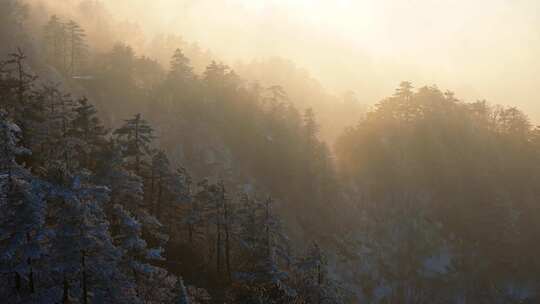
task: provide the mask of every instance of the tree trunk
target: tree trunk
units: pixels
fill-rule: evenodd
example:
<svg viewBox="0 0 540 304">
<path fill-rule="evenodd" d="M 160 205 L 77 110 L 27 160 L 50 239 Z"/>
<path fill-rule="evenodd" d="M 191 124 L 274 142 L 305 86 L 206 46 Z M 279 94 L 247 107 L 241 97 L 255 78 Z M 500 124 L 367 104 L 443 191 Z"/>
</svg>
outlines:
<svg viewBox="0 0 540 304">
<path fill-rule="evenodd" d="M 69 285 L 66 277 L 64 273 L 63 284 L 63 298 L 62 302 L 63 304 L 67 304 L 70 303 L 69 298 Z"/>
<path fill-rule="evenodd" d="M 193 242 L 193 227 L 192 223 L 188 223 L 188 235 L 189 243 L 192 244 Z"/>
<path fill-rule="evenodd" d="M 63 147 L 64 151 L 63 155 L 66 167 L 66 168 L 69 172 L 69 161 L 67 143 L 67 123 L 66 114 L 65 100 L 62 99 L 61 105 L 62 115 L 62 138 L 65 142 L 62 144 L 66 145 Z"/>
<path fill-rule="evenodd" d="M 21 285 L 22 285 L 21 281 L 21 277 L 19 273 L 17 272 L 15 272 L 15 288 L 17 293 L 21 291 Z"/>
<path fill-rule="evenodd" d="M 89 153 L 85 152 L 82 152 L 83 162 L 85 164 L 86 168 L 90 170 L 91 168 L 91 161 Z M 84 135 L 84 140 L 85 142 L 89 142 L 89 126 L 85 126 Z"/>
<path fill-rule="evenodd" d="M 270 205 L 270 199 L 269 197 L 266 201 L 265 206 L 265 228 L 266 238 L 267 254 L 268 258 L 271 258 L 270 229 L 269 225 L 270 213 L 270 209 L 269 211 Z"/>
<path fill-rule="evenodd" d="M 216 260 L 217 266 L 216 270 L 218 275 L 218 277 L 221 272 L 221 226 L 219 210 L 218 208 L 217 213 L 217 230 L 216 249 L 217 258 Z"/>
<path fill-rule="evenodd" d="M 64 33 L 63 42 L 63 68 L 64 76 L 67 72 L 67 41 L 66 36 Z"/>
<path fill-rule="evenodd" d="M 27 262 L 29 266 L 29 285 L 30 293 L 32 293 L 33 294 L 35 292 L 34 279 L 33 271 L 32 262 L 31 258 L 29 258 L 28 257 Z M 30 235 L 31 234 L 27 233 L 27 242 L 30 243 Z"/>
<path fill-rule="evenodd" d="M 136 158 L 135 171 L 138 176 L 140 176 L 139 172 L 140 168 L 140 160 L 139 141 L 139 117 L 137 117 L 135 129 L 135 148 Z"/>
<path fill-rule="evenodd" d="M 231 281 L 231 277 L 230 256 L 230 248 L 229 229 L 228 208 L 226 199 L 224 193 L 224 189 L 222 189 L 223 193 L 223 198 L 222 196 L 224 211 L 224 217 L 225 227 L 224 225 L 225 233 L 225 251 L 226 265 L 227 277 L 230 283 Z"/>
<path fill-rule="evenodd" d="M 82 253 L 81 257 L 82 271 L 82 279 L 83 299 L 83 304 L 88 304 L 88 292 L 87 279 L 86 264 L 85 257 L 86 259 L 86 254 L 84 250 L 82 250 L 81 253 Z"/>
<path fill-rule="evenodd" d="M 34 277 L 33 270 L 31 262 L 31 260 L 29 257 L 28 262 L 30 268 L 29 275 L 29 286 L 30 292 L 32 295 L 35 291 Z"/>
<path fill-rule="evenodd" d="M 158 194 L 156 202 L 156 218 L 161 221 L 161 208 L 162 190 L 163 188 L 162 183 L 162 174 L 161 172 L 158 181 Z"/>
<path fill-rule="evenodd" d="M 318 294 L 318 304 L 322 303 L 321 302 L 321 292 L 322 278 L 321 267 L 320 262 L 317 266 L 317 282 L 318 286 L 317 290 Z"/>
<path fill-rule="evenodd" d="M 193 244 L 193 237 L 194 229 L 194 225 L 191 221 L 190 223 L 189 221 L 188 226 L 189 240 L 190 244 Z M 195 212 L 196 208 L 196 202 L 193 198 L 191 201 L 191 214 L 189 215 L 193 216 Z M 193 219 L 194 218 L 190 219 L 193 220 Z"/>
<path fill-rule="evenodd" d="M 71 30 L 71 55 L 70 53 L 71 65 L 70 63 L 71 77 L 75 76 L 74 75 L 74 70 L 75 52 L 75 35 L 73 27 Z"/>
<path fill-rule="evenodd" d="M 140 297 L 138 285 L 138 278 L 137 273 L 135 269 L 132 269 L 132 270 L 134 277 L 135 288 L 136 296 L 139 297 Z"/>
<path fill-rule="evenodd" d="M 25 125 L 26 120 L 25 117 L 25 102 L 24 98 L 25 84 L 25 76 L 23 64 L 23 60 L 26 58 L 22 51 L 18 48 L 18 52 L 16 55 L 16 59 L 18 74 L 18 84 L 17 93 L 18 103 L 23 107 L 23 111 L 21 113 L 21 120 L 17 122 L 23 133 L 20 138 L 20 142 L 22 146 L 26 146 L 26 140 L 27 136 L 25 136 L 27 131 Z"/>
</svg>

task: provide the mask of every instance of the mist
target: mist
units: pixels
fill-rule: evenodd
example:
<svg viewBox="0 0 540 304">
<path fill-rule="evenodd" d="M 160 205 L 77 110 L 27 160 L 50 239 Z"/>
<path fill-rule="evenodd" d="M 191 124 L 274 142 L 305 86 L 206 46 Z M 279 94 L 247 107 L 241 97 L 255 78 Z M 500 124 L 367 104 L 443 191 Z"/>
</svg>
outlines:
<svg viewBox="0 0 540 304">
<path fill-rule="evenodd" d="M 374 304 L 397 303 L 540 303 L 540 125 L 540 109 L 535 90 L 540 81 L 540 3 L 530 0 L 354 0 L 222 0 L 0 0 L 0 303 L 194 303 L 207 304 L 260 303 Z"/>
<path fill-rule="evenodd" d="M 339 94 L 348 90 L 355 90 L 363 102 L 371 104 L 378 101 L 402 80 L 408 80 L 419 86 L 435 84 L 453 91 L 466 100 L 486 99 L 492 103 L 518 106 L 529 113 L 536 122 L 540 117 L 540 104 L 534 93 L 539 82 L 540 61 L 537 55 L 540 50 L 540 2 L 532 0 L 509 1 L 505 0 L 486 1 L 412 0 L 387 1 L 276 1 L 249 0 L 209 1 L 177 1 L 173 0 L 141 1 L 114 0 L 106 1 L 118 18 L 142 24 L 150 35 L 163 32 L 176 33 L 211 50 L 230 63 L 265 57 L 279 56 L 290 59 L 307 70 L 331 91 Z"/>
</svg>

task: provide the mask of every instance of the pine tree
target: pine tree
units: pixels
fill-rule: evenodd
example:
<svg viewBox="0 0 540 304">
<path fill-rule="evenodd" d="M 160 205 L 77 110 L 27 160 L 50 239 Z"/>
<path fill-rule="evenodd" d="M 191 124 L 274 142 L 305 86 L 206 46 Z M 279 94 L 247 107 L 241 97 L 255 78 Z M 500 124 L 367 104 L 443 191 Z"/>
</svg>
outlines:
<svg viewBox="0 0 540 304">
<path fill-rule="evenodd" d="M 96 165 L 95 159 L 98 157 L 98 153 L 105 148 L 103 147 L 108 144 L 105 137 L 109 131 L 101 124 L 100 120 L 97 116 L 97 111 L 93 105 L 89 103 L 86 98 L 81 98 L 73 109 L 75 114 L 71 122 L 69 133 L 70 136 L 80 139 L 81 144 L 77 148 L 79 163 L 84 167 L 88 169 L 94 169 Z"/>
<path fill-rule="evenodd" d="M 215 251 L 216 261 L 215 273 L 221 276 L 222 258 L 222 219 L 222 215 L 220 195 L 221 188 L 217 185 L 213 184 L 209 184 L 207 180 L 198 183 L 200 190 L 196 195 L 197 200 L 201 205 L 202 216 L 206 230 L 206 239 L 208 242 L 209 253 L 207 259 L 211 261 Z M 215 233 L 213 234 L 210 232 L 212 228 L 215 228 Z"/>
<path fill-rule="evenodd" d="M 86 178 L 78 176 L 72 177 L 65 175 L 63 184 L 51 184 L 50 202 L 54 219 L 51 223 L 54 230 L 54 236 L 51 241 L 51 261 L 57 289 L 62 291 L 62 299 L 80 299 L 80 303 L 97 303 L 108 302 L 122 298 L 130 298 L 129 294 L 123 289 L 125 284 L 120 275 L 121 252 L 113 243 L 103 209 L 103 205 L 108 201 L 108 189 L 104 187 L 98 187 L 87 183 Z"/>
<path fill-rule="evenodd" d="M 313 109 L 309 108 L 305 110 L 304 117 L 304 127 L 305 133 L 309 143 L 313 145 L 317 143 L 317 135 L 320 129 L 320 128 L 316 120 L 315 115 Z"/>
<path fill-rule="evenodd" d="M 272 212 L 272 199 L 268 198 L 263 202 L 252 200 L 245 196 L 242 200 L 242 205 L 237 212 L 240 216 L 240 232 L 239 237 L 247 260 L 243 267 L 239 271 L 235 273 L 235 277 L 248 286 L 257 286 L 269 293 L 273 293 L 275 297 L 289 299 L 296 297 L 296 292 L 290 283 L 290 277 L 288 272 L 285 268 L 290 264 L 292 258 L 288 249 L 288 241 L 280 226 L 279 220 Z"/>
<path fill-rule="evenodd" d="M 66 67 L 62 66 L 63 60 L 65 56 L 65 45 L 67 32 L 65 27 L 63 23 L 57 15 L 52 15 L 47 23 L 44 28 L 45 45 L 47 57 L 50 63 L 51 63 L 58 68 L 63 69 Z"/>
<path fill-rule="evenodd" d="M 169 188 L 171 177 L 169 160 L 164 152 L 160 150 L 153 154 L 151 168 L 149 193 L 150 199 L 149 205 L 152 214 L 154 214 L 159 221 L 162 217 L 162 210 L 164 206 L 167 194 L 169 192 Z"/>
<path fill-rule="evenodd" d="M 150 237 L 161 246 L 167 242 L 168 238 L 163 226 L 154 216 L 145 209 L 144 198 L 145 193 L 144 188 L 143 179 L 126 168 L 126 161 L 120 149 L 121 145 L 112 140 L 100 153 L 98 158 L 104 161 L 97 164 L 95 179 L 105 183 L 111 188 L 111 206 L 118 204 L 131 213 L 143 226 L 145 235 L 145 239 L 150 241 L 146 236 Z M 111 229 L 115 230 L 115 224 Z"/>
<path fill-rule="evenodd" d="M 169 78 L 170 80 L 179 81 L 185 83 L 193 79 L 194 78 L 193 69 L 190 64 L 190 61 L 184 54 L 181 49 L 176 49 L 172 57 L 170 65 Z"/>
<path fill-rule="evenodd" d="M 213 225 L 215 228 L 214 239 L 215 237 L 215 245 L 210 244 L 210 249 L 215 250 L 216 258 L 216 273 L 219 277 L 223 277 L 223 270 L 225 270 L 226 278 L 230 282 L 232 277 L 231 260 L 231 249 L 233 222 L 230 207 L 229 200 L 226 195 L 226 190 L 223 181 L 216 184 L 209 184 L 206 182 L 198 183 L 202 190 L 196 195 L 199 202 L 203 204 L 202 209 L 202 214 L 208 226 Z M 208 240 L 212 240 L 211 236 L 207 235 Z"/>
<path fill-rule="evenodd" d="M 148 261 L 157 260 L 161 260 L 161 249 L 149 249 L 146 242 L 142 237 L 142 224 L 126 210 L 121 205 L 117 204 L 114 208 L 114 215 L 116 226 L 117 226 L 115 240 L 117 245 L 122 251 L 122 260 L 121 265 L 125 271 L 134 283 L 133 287 L 135 291 L 136 296 L 140 298 L 144 296 L 145 290 L 149 284 L 155 284 L 154 280 L 160 280 L 156 275 L 163 274 L 164 270 L 148 263 Z"/>
<path fill-rule="evenodd" d="M 124 155 L 128 160 L 128 168 L 134 170 L 135 174 L 140 176 L 146 164 L 145 159 L 151 152 L 151 143 L 154 138 L 153 133 L 154 131 L 147 121 L 142 118 L 141 114 L 136 114 L 132 119 L 126 120 L 124 125 L 113 132 L 117 137 L 119 142 L 122 146 Z"/>
<path fill-rule="evenodd" d="M 224 235 L 225 265 L 226 269 L 227 279 L 230 283 L 232 280 L 231 258 L 232 236 L 232 232 L 234 223 L 232 214 L 231 205 L 229 199 L 226 194 L 226 190 L 223 182 L 220 182 L 220 198 L 221 207 L 223 210 L 223 217 Z"/>
<path fill-rule="evenodd" d="M 162 216 L 162 221 L 168 228 L 168 234 L 172 237 L 182 238 L 177 232 L 184 230 L 183 224 L 188 224 L 188 237 L 191 236 L 191 242 L 193 235 L 190 224 L 191 222 L 188 220 L 189 214 L 184 211 L 187 209 L 191 210 L 191 206 L 194 200 L 191 191 L 191 178 L 186 169 L 181 167 L 171 174 L 167 184 L 167 193 L 166 202 Z"/>
<path fill-rule="evenodd" d="M 210 65 L 207 66 L 203 74 L 203 79 L 208 87 L 214 98 L 222 98 L 225 96 L 219 96 L 228 92 L 227 89 L 230 88 L 236 88 L 237 82 L 238 80 L 236 75 L 230 68 L 230 67 L 222 63 L 218 63 L 213 60 Z"/>
<path fill-rule="evenodd" d="M 0 182 L 2 194 L 0 201 L 1 210 L 0 217 L 0 246 L 2 250 L 0 261 L 0 271 L 10 276 L 14 275 L 15 284 L 8 283 L 15 286 L 16 295 L 23 295 L 23 290 L 27 293 L 32 294 L 36 293 L 37 283 L 35 277 L 36 269 L 34 264 L 39 262 L 47 252 L 43 240 L 47 233 L 44 222 L 47 205 L 44 198 L 46 194 L 40 180 L 12 176 L 9 180 L 2 175 Z M 29 283 L 27 288 L 22 287 L 23 280 Z"/>
<path fill-rule="evenodd" d="M 394 95 L 395 97 L 399 97 L 403 98 L 408 101 L 412 97 L 413 93 L 413 86 L 411 82 L 407 81 L 402 81 L 404 82 L 401 82 L 398 89 L 396 89 L 396 91 Z"/>
<path fill-rule="evenodd" d="M 39 125 L 41 106 L 33 95 L 32 88 L 37 77 L 29 72 L 26 63 L 26 56 L 22 50 L 18 49 L 17 52 L 9 54 L 8 60 L 4 62 L 4 71 L 7 75 L 6 79 L 2 79 L 2 98 L 0 101 L 0 106 L 7 112 L 10 117 L 21 129 L 21 144 L 29 148 L 33 148 L 33 136 L 35 131 L 39 129 Z"/>
<path fill-rule="evenodd" d="M 116 141 L 111 139 L 104 148 L 99 153 L 97 159 L 99 160 L 96 165 L 95 175 L 95 179 L 100 181 L 110 187 L 111 207 L 117 204 L 121 205 L 132 213 L 143 207 L 143 183 L 142 178 L 134 174 L 125 168 L 125 160 L 122 154 L 121 147 Z"/>
<path fill-rule="evenodd" d="M 181 181 L 184 186 L 184 190 L 180 196 L 183 202 L 188 205 L 182 209 L 186 210 L 181 221 L 182 223 L 186 224 L 187 228 L 188 236 L 188 242 L 193 246 L 197 227 L 202 221 L 202 214 L 200 206 L 197 202 L 196 196 L 192 192 L 192 182 L 191 177 L 183 167 L 177 171 L 178 180 Z M 175 189 L 181 189 L 180 187 Z"/>
<path fill-rule="evenodd" d="M 36 286 L 33 263 L 44 255 L 46 251 L 42 239 L 46 235 L 45 216 L 47 205 L 44 198 L 45 192 L 41 181 L 34 177 L 22 167 L 18 165 L 15 159 L 17 155 L 30 153 L 28 149 L 19 146 L 17 137 L 20 132 L 18 126 L 8 120 L 6 112 L 0 112 L 0 141 L 2 148 L 0 152 L 0 246 L 2 250 L 0 256 L 0 272 L 14 277 L 15 296 L 22 296 L 22 282 L 23 278 L 28 281 L 28 293 L 32 294 L 36 293 Z M 0 297 L 6 299 L 12 298 L 9 288 L 0 288 Z M 5 286 L 13 285 L 9 283 Z"/>
<path fill-rule="evenodd" d="M 221 63 L 215 62 L 217 61 L 212 61 L 211 63 L 206 69 L 204 73 L 204 80 L 210 83 L 216 83 L 221 82 L 227 73 L 229 69 L 229 67 Z"/>
<path fill-rule="evenodd" d="M 71 77 L 75 76 L 76 74 L 81 72 L 82 65 L 86 51 L 86 44 L 85 39 L 86 35 L 84 29 L 76 22 L 72 20 L 66 23 L 65 28 L 68 36 L 69 50 L 70 69 L 70 73 Z"/>
<path fill-rule="evenodd" d="M 71 134 L 72 123 L 75 113 L 73 112 L 74 102 L 71 96 L 63 93 L 55 86 L 46 86 L 43 95 L 44 96 L 45 118 L 45 130 L 40 130 L 39 134 L 45 132 L 41 147 L 41 164 L 45 167 L 53 166 L 60 167 L 64 170 L 76 172 L 80 164 L 77 162 L 78 147 L 84 146 L 83 139 L 76 137 L 76 134 Z"/>
<path fill-rule="evenodd" d="M 73 51 L 78 52 L 78 47 L 83 47 L 82 40 L 84 34 L 75 22 L 71 21 L 67 23 L 63 22 L 57 15 L 52 15 L 44 28 L 45 45 L 47 56 L 52 65 L 54 66 L 66 75 L 70 73 L 70 59 L 75 59 L 70 56 Z"/>
<path fill-rule="evenodd" d="M 319 304 L 324 303 L 343 303 L 343 299 L 340 294 L 341 288 L 335 281 L 330 278 L 327 272 L 327 260 L 320 247 L 317 243 L 313 243 L 308 249 L 306 254 L 298 259 L 295 265 L 294 276 L 295 274 L 295 286 L 298 291 L 300 296 L 308 303 L 315 303 Z"/>
<path fill-rule="evenodd" d="M 0 109 L 0 143 L 2 143 L 2 148 L 0 151 L 0 170 L 6 174 L 7 172 L 7 178 L 11 178 L 14 174 L 23 169 L 16 163 L 16 157 L 25 154 L 31 154 L 30 150 L 21 146 L 20 141 L 21 130 L 18 125 L 17 125 L 9 119 L 8 114 L 4 111 Z"/>
<path fill-rule="evenodd" d="M 96 179 L 106 182 L 110 187 L 111 202 L 107 213 L 111 223 L 110 228 L 114 243 L 122 252 L 121 266 L 132 285 L 129 289 L 139 298 L 145 293 L 144 286 L 150 284 L 152 279 L 158 280 L 158 273 L 163 271 L 148 262 L 161 259 L 162 248 L 150 248 L 147 239 L 151 238 L 163 246 L 168 237 L 162 232 L 162 225 L 144 209 L 143 200 L 144 193 L 142 179 L 125 168 L 124 161 L 119 145 L 112 140 L 100 153 L 105 162 L 97 164 Z"/>
</svg>

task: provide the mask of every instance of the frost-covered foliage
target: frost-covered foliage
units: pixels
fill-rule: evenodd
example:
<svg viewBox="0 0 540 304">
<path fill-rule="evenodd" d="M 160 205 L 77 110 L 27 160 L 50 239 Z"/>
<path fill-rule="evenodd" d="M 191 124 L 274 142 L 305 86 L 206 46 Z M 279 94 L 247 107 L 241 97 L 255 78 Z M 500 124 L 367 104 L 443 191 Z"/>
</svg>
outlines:
<svg viewBox="0 0 540 304">
<path fill-rule="evenodd" d="M 297 259 L 294 266 L 294 285 L 301 296 L 301 299 L 307 303 L 347 303 L 346 300 L 349 294 L 339 283 L 336 279 L 331 276 L 328 270 L 328 262 L 325 254 L 318 244 L 315 243 L 310 246 L 305 254 Z"/>
<path fill-rule="evenodd" d="M 134 174 L 125 168 L 125 160 L 122 155 L 119 145 L 115 141 L 111 140 L 103 146 L 99 153 L 99 157 L 108 161 L 102 162 L 98 162 L 95 173 L 95 178 L 108 185 L 111 191 L 110 195 L 111 199 L 111 206 L 119 204 L 131 212 L 138 210 L 143 204 L 143 198 L 144 194 L 143 185 L 143 181 L 141 177 Z"/>
<path fill-rule="evenodd" d="M 108 15 L 101 1 L 81 0 L 78 9 L 93 17 L 80 22 L 61 16 L 51 16 L 43 31 L 43 49 L 33 52 L 29 62 L 21 49 L 11 53 L 0 67 L 0 300 L 12 303 L 431 303 L 514 303 L 538 302 L 540 262 L 538 196 L 540 131 L 516 108 L 493 107 L 484 102 L 465 103 L 433 86 L 414 90 L 411 83 L 403 82 L 394 95 L 378 103 L 356 126 L 345 131 L 332 152 L 320 138 L 321 127 L 313 109 L 298 109 L 295 104 L 310 105 L 311 101 L 294 101 L 291 93 L 278 84 L 267 87 L 241 79 L 230 67 L 213 60 L 205 69 L 198 64 L 196 73 L 176 37 L 160 38 L 148 44 L 166 44 L 173 55 L 168 73 L 152 58 L 138 55 L 128 44 L 105 45 L 86 54 L 83 24 L 94 24 L 93 35 L 106 35 Z M 5 37 L 15 38 L 23 28 L 24 6 L 17 0 L 0 0 L 0 50 L 8 44 Z M 52 85 L 36 78 L 31 69 L 57 76 Z M 87 94 L 89 98 L 74 98 L 64 90 Z M 232 192 L 248 182 L 249 194 Z M 356 302 L 348 299 L 351 292 L 357 296 Z M 112 133 L 105 126 L 119 127 Z M 122 24 L 120 32 L 132 25 Z M 310 78 L 308 88 L 316 87 Z"/>
<path fill-rule="evenodd" d="M 86 98 L 80 98 L 77 102 L 73 109 L 74 114 L 68 134 L 72 137 L 81 139 L 79 140 L 80 145 L 76 146 L 77 155 L 75 156 L 82 167 L 88 169 L 94 169 L 97 162 L 96 158 L 100 157 L 99 153 L 102 147 L 107 144 L 105 137 L 107 135 L 108 131 L 102 124 L 97 116 L 97 111 L 94 106 L 95 105 L 90 104 Z"/>
<path fill-rule="evenodd" d="M 19 145 L 20 128 L 12 122 L 6 113 L 0 108 L 0 143 L 1 147 L 0 158 L 0 264 L 1 281 L 0 297 L 17 301 L 24 299 L 25 295 L 22 291 L 28 289 L 31 293 L 35 293 L 35 276 L 36 270 L 34 264 L 40 261 L 46 252 L 44 241 L 47 231 L 45 223 L 47 204 L 45 200 L 46 190 L 42 183 L 16 162 L 16 157 L 30 153 L 27 149 Z M 14 290 L 10 290 L 9 286 L 14 286 Z"/>
<path fill-rule="evenodd" d="M 354 284 L 361 285 L 368 300 L 413 303 L 456 302 L 493 303 L 505 298 L 508 283 L 527 290 L 527 301 L 537 301 L 540 284 L 533 274 L 538 272 L 540 264 L 535 262 L 540 249 L 533 240 L 538 238 L 538 216 L 536 184 L 539 176 L 538 165 L 538 128 L 533 127 L 524 113 L 513 107 L 493 106 L 484 101 L 468 102 L 457 99 L 452 92 L 444 92 L 435 86 L 427 86 L 414 89 L 410 82 L 403 82 L 392 96 L 384 99 L 354 127 L 343 133 L 336 146 L 338 166 L 345 181 L 350 185 L 347 192 L 359 207 L 353 218 L 363 219 L 352 225 L 354 231 L 342 244 L 356 244 L 356 249 L 349 248 L 343 251 L 353 251 L 358 263 L 347 271 L 356 278 Z"/>
<path fill-rule="evenodd" d="M 188 58 L 179 50 L 175 52 L 168 75 L 153 77 L 162 69 L 150 58 L 137 58 L 129 46 L 118 45 L 95 66 L 107 65 L 97 72 L 85 64 L 85 29 L 75 19 L 64 23 L 64 16 L 51 16 L 44 29 L 44 58 L 32 57 L 32 65 L 43 64 L 41 69 L 57 74 L 58 85 L 41 80 L 34 76 L 23 52 L 19 50 L 0 63 L 0 138 L 2 142 L 0 154 L 0 298 L 12 303 L 194 303 L 261 301 L 272 303 L 309 297 L 296 292 L 294 285 L 294 254 L 271 199 L 260 200 L 231 195 L 228 189 L 234 189 L 234 150 L 241 146 L 233 138 L 234 130 L 247 130 L 238 138 L 257 142 L 271 136 L 276 141 L 266 142 L 265 150 L 283 141 L 285 153 L 260 155 L 275 163 L 289 151 L 312 156 L 298 168 L 315 167 L 321 155 L 311 155 L 311 148 L 324 146 L 317 138 L 317 127 L 312 111 L 304 121 L 291 104 L 277 98 L 270 107 L 250 101 L 265 99 L 253 90 L 246 91 L 239 77 L 226 65 L 212 61 L 201 78 L 194 74 Z M 184 139 L 191 138 L 194 149 L 184 154 L 190 158 L 189 167 L 219 174 L 223 179 L 205 179 L 195 187 L 190 174 L 168 148 L 171 137 L 156 142 L 154 127 L 163 135 L 170 118 L 154 125 L 149 123 L 146 109 L 126 120 L 111 133 L 100 120 L 101 116 L 88 98 L 75 98 L 63 90 L 68 86 L 93 93 L 96 87 L 102 87 L 102 96 L 111 99 L 111 105 L 125 96 L 110 94 L 120 87 L 133 90 L 134 104 L 140 104 L 140 89 L 148 90 L 143 96 L 156 98 L 156 110 L 163 111 L 164 101 L 171 113 L 183 112 L 177 120 L 197 128 L 183 132 L 182 141 L 173 140 L 174 146 L 181 146 Z M 274 179 L 279 176 L 275 170 L 254 165 L 248 170 L 272 173 Z M 262 124 L 241 119 L 252 114 L 258 115 Z M 100 4 L 87 1 L 80 6 L 94 10 Z M 301 169 L 294 168 L 295 179 L 302 179 Z M 77 75 L 87 71 L 93 72 L 95 77 Z M 200 143 L 198 135 L 207 136 L 208 142 Z M 137 69 L 141 75 L 123 77 Z M 209 155 L 206 160 L 199 159 L 199 152 Z M 297 159 L 287 156 L 292 168 Z M 278 184 L 274 189 L 296 187 Z M 312 198 L 323 199 L 320 190 Z M 285 128 L 281 125 L 290 119 L 291 123 Z M 250 110 L 237 113 L 233 108 Z M 244 158 L 258 155 L 250 152 Z M 235 125 L 228 129 L 228 121 Z"/>
<path fill-rule="evenodd" d="M 448 296 L 444 291 L 438 292 L 440 285 L 455 279 L 454 265 L 450 252 L 449 244 L 445 240 L 439 225 L 430 222 L 427 215 L 400 208 L 386 212 L 384 222 L 376 222 L 365 220 L 364 230 L 353 238 L 346 241 L 356 245 L 357 254 L 356 275 L 362 283 L 362 293 L 365 298 L 376 303 L 385 303 L 385 301 L 404 301 L 408 303 L 439 301 Z"/>
<path fill-rule="evenodd" d="M 58 290 L 63 289 L 63 297 L 80 298 L 91 303 L 112 302 L 124 298 L 129 298 L 128 294 L 121 294 L 125 287 L 121 281 L 119 267 L 121 252 L 113 243 L 109 230 L 109 226 L 103 211 L 103 204 L 108 203 L 108 189 L 103 187 L 96 187 L 85 183 L 80 176 L 76 176 L 67 181 L 68 187 L 51 185 L 49 197 L 51 207 L 50 224 L 53 231 L 50 242 L 50 248 L 51 271 L 53 278 L 53 282 Z"/>
<path fill-rule="evenodd" d="M 129 170 L 119 145 L 106 137 L 107 133 L 95 116 L 96 112 L 83 98 L 76 107 L 70 96 L 62 93 L 55 87 L 45 87 L 31 94 L 27 93 L 35 80 L 19 72 L 19 86 L 10 86 L 17 73 L 0 78 L 1 95 L 5 103 L 0 104 L 0 138 L 1 142 L 0 161 L 0 277 L 1 283 L 0 298 L 11 303 L 134 303 L 154 301 L 158 303 L 172 302 L 175 278 L 165 270 L 150 263 L 162 259 L 162 249 L 149 249 L 143 237 L 141 219 L 148 226 L 162 227 L 154 216 L 143 209 L 143 179 Z M 29 100 L 41 105 L 33 109 L 36 115 L 28 116 L 21 115 L 20 110 L 30 115 L 17 101 L 25 104 Z M 6 66 L 24 67 L 24 56 L 21 52 L 15 59 L 7 62 Z M 34 122 L 39 120 L 42 130 L 36 131 Z M 135 219 L 128 209 L 139 215 Z M 110 159 L 96 158 L 109 155 Z M 32 153 L 23 144 L 32 148 Z"/>
<path fill-rule="evenodd" d="M 191 304 L 190 296 L 189 295 L 185 286 L 182 278 L 180 276 L 177 281 L 177 296 L 176 303 L 174 304 Z"/>
<path fill-rule="evenodd" d="M 289 271 L 293 258 L 291 254 L 287 238 L 282 228 L 279 220 L 272 210 L 272 201 L 270 197 L 262 201 L 252 199 L 244 195 L 238 208 L 237 212 L 240 225 L 239 234 L 241 248 L 245 262 L 235 273 L 236 279 L 244 283 L 249 290 L 257 290 L 254 295 L 261 298 L 274 296 L 284 300 L 296 298 L 297 293 L 291 285 L 291 275 Z"/>
</svg>

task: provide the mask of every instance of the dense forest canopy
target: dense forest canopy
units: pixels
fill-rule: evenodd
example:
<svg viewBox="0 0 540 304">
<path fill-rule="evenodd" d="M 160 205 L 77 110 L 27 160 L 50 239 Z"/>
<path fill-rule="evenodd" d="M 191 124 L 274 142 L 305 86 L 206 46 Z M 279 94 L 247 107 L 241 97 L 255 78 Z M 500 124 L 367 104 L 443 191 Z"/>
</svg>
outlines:
<svg viewBox="0 0 540 304">
<path fill-rule="evenodd" d="M 145 43 L 140 33 L 151 35 L 167 32 L 182 35 L 188 41 L 196 41 L 205 48 L 209 48 L 233 67 L 237 61 L 249 63 L 253 59 L 278 56 L 291 59 L 299 66 L 309 68 L 311 74 L 337 95 L 353 89 L 364 103 L 373 104 L 388 95 L 401 80 L 408 80 L 418 84 L 433 84 L 452 89 L 460 97 L 472 101 L 485 98 L 495 103 L 518 106 L 526 111 L 534 121 L 540 121 L 540 103 L 534 97 L 538 81 L 540 42 L 538 35 L 540 2 L 533 0 L 478 0 L 474 1 L 456 0 L 336 0 L 229 0 L 225 1 L 203 0 L 101 0 L 121 20 L 140 24 L 139 30 L 129 32 L 132 46 Z M 60 10 L 77 0 L 50 1 Z"/>
<path fill-rule="evenodd" d="M 540 204 L 540 130 L 517 107 L 493 105 L 484 100 L 466 101 L 450 91 L 404 81 L 371 108 L 360 102 L 361 86 L 337 97 L 292 60 L 274 57 L 228 64 L 214 52 L 171 32 L 147 34 L 148 24 L 117 19 L 108 1 L 72 0 L 62 4 L 43 1 L 4 0 L 0 2 L 0 282 L 0 303 L 387 303 L 537 303 L 540 299 Z"/>
</svg>

